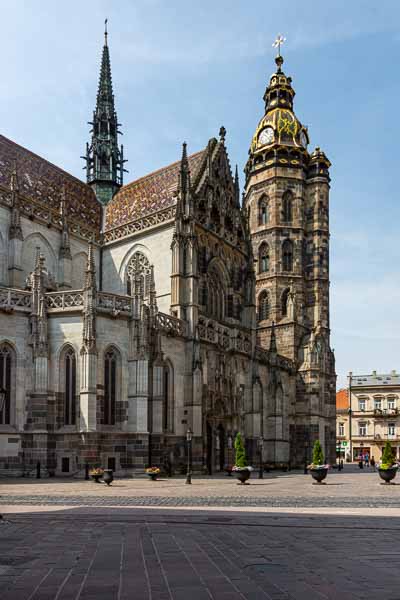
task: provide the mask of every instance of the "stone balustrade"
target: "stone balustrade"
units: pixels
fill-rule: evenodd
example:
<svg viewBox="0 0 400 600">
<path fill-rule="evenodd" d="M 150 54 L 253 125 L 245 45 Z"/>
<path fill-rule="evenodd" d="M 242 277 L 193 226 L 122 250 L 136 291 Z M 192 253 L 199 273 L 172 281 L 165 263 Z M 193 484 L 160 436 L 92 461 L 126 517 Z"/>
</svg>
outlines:
<svg viewBox="0 0 400 600">
<path fill-rule="evenodd" d="M 156 321 L 159 328 L 165 333 L 171 335 L 185 337 L 187 334 L 187 326 L 186 322 L 167 314 L 159 312 L 156 317 Z"/>
<path fill-rule="evenodd" d="M 4 312 L 11 312 L 15 310 L 26 312 L 30 312 L 31 308 L 31 293 L 27 291 L 10 288 L 4 288 L 0 290 L 0 310 Z"/>
</svg>

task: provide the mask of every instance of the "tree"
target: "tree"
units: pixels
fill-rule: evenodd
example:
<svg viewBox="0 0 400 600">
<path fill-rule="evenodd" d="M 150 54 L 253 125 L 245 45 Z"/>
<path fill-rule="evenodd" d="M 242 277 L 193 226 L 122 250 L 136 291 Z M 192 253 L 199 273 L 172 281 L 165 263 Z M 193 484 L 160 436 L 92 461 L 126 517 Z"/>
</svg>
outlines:
<svg viewBox="0 0 400 600">
<path fill-rule="evenodd" d="M 390 441 L 387 440 L 385 446 L 382 456 L 381 463 L 381 467 L 384 466 L 387 468 L 392 466 L 394 462 L 394 457 L 393 452 Z"/>
<path fill-rule="evenodd" d="M 324 463 L 324 456 L 321 445 L 319 440 L 316 440 L 314 444 L 313 451 L 312 463 L 316 466 L 323 465 Z"/>
<path fill-rule="evenodd" d="M 245 448 L 243 442 L 243 440 L 240 433 L 238 432 L 235 438 L 235 444 L 234 442 L 235 452 L 235 466 L 242 468 L 248 467 L 247 466 L 247 462 Z"/>
</svg>

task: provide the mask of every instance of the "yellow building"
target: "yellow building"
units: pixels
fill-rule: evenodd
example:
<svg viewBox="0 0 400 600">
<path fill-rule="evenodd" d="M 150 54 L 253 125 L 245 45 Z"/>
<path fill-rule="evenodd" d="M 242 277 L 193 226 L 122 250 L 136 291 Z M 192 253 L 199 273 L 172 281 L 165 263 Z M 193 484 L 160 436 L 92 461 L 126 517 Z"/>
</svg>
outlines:
<svg viewBox="0 0 400 600">
<path fill-rule="evenodd" d="M 397 457 L 400 457 L 400 375 L 393 371 L 389 374 L 378 374 L 374 370 L 371 375 L 355 375 L 350 371 L 348 378 L 348 388 L 340 390 L 336 396 L 337 432 L 337 446 L 341 448 L 342 456 L 347 460 L 357 460 L 359 456 L 367 454 L 376 460 L 380 459 L 385 443 L 389 440 Z"/>
</svg>

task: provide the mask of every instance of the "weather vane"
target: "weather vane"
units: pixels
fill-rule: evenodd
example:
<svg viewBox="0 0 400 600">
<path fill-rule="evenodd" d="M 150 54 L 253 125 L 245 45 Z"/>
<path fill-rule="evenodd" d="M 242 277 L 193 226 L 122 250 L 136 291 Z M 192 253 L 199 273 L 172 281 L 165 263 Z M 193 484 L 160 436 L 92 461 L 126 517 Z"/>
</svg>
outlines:
<svg viewBox="0 0 400 600">
<path fill-rule="evenodd" d="M 286 40 L 280 33 L 272 45 L 274 48 L 278 48 L 278 54 L 279 58 L 281 56 L 280 52 L 281 46 Z"/>
</svg>

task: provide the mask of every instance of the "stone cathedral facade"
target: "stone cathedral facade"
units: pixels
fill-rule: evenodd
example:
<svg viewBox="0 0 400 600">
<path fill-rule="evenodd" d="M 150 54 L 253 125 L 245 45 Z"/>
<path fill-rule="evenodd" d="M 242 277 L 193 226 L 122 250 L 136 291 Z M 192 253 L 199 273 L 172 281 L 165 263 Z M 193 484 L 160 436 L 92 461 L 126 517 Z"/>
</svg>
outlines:
<svg viewBox="0 0 400 600">
<path fill-rule="evenodd" d="M 250 460 L 258 463 L 259 441 L 263 437 L 263 462 L 276 466 L 301 464 L 314 439 L 320 439 L 330 461 L 335 451 L 335 364 L 330 345 L 329 308 L 329 161 L 319 148 L 309 153 L 309 133 L 293 112 L 294 91 L 290 79 L 283 73 L 281 56 L 265 92 L 265 112 L 251 141 L 243 200 L 240 193 L 238 171 L 232 175 L 223 130 L 200 151 L 189 156 L 185 143 L 179 161 L 125 185 L 124 157 L 113 94 L 109 50 L 106 33 L 90 141 L 86 148 L 86 183 L 0 135 L 0 384 L 6 395 L 0 418 L 0 470 L 16 474 L 33 469 L 38 460 L 51 472 L 72 476 L 82 473 L 85 465 L 111 467 L 123 475 L 169 459 L 177 471 L 186 463 L 185 431 L 193 429 L 193 468 L 216 472 L 233 463 L 232 439 L 238 430 L 244 435 Z"/>
</svg>

